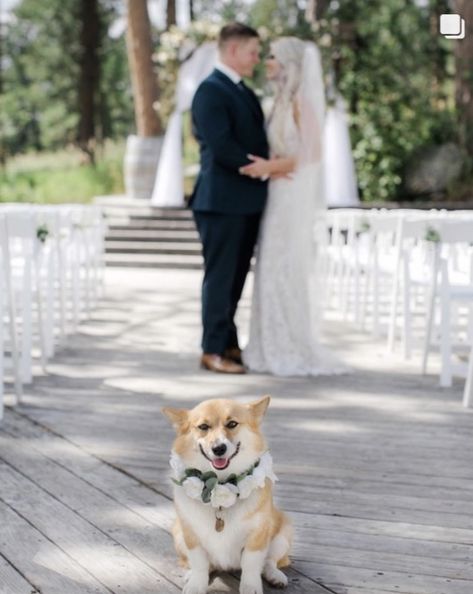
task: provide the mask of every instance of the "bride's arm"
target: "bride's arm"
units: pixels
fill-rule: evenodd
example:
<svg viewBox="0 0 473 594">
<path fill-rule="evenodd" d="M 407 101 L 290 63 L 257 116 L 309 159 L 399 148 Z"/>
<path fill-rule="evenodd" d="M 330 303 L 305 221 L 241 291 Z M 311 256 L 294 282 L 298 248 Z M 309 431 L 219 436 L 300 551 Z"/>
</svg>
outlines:
<svg viewBox="0 0 473 594">
<path fill-rule="evenodd" d="M 295 171 L 299 160 L 303 160 L 300 155 L 296 156 L 284 157 L 275 157 L 268 159 L 264 159 L 254 155 L 246 155 L 253 162 L 239 169 L 239 173 L 256 178 L 266 178 L 271 177 L 275 178 L 288 176 Z M 300 126 L 301 112 L 301 108 L 296 100 L 293 103 L 293 118 L 300 135 L 301 133 Z M 309 118 L 309 121 L 313 122 L 313 118 Z M 310 131 L 315 133 L 315 129 Z M 319 152 L 316 148 L 315 152 Z"/>
</svg>

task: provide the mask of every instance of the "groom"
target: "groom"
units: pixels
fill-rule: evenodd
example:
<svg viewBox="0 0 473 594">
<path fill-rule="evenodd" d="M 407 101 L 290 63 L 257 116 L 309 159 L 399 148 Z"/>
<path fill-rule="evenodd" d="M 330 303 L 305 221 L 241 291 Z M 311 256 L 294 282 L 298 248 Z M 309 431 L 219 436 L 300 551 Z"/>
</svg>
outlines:
<svg viewBox="0 0 473 594">
<path fill-rule="evenodd" d="M 260 220 L 267 194 L 267 181 L 240 175 L 239 169 L 250 162 L 248 153 L 268 157 L 268 146 L 264 125 L 264 118 L 257 96 L 242 82 L 242 77 L 252 77 L 255 66 L 259 63 L 260 43 L 258 33 L 253 29 L 238 22 L 223 26 L 218 38 L 219 60 L 214 71 L 199 86 L 192 103 L 193 130 L 200 147 L 201 168 L 190 203 L 203 246 L 204 265 L 205 271 L 202 290 L 202 315 L 203 329 L 201 366 L 211 371 L 223 373 L 244 373 L 234 318 L 247 274 L 257 237 Z"/>
</svg>

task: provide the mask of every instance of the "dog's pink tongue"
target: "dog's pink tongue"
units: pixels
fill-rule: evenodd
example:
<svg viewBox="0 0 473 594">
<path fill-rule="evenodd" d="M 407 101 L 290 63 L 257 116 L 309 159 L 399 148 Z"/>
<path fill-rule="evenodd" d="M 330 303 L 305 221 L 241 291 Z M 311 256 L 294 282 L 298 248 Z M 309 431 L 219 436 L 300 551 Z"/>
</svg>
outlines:
<svg viewBox="0 0 473 594">
<path fill-rule="evenodd" d="M 213 463 L 214 468 L 219 469 L 225 468 L 228 462 L 228 459 L 226 458 L 219 458 L 212 460 L 212 465 Z"/>
</svg>

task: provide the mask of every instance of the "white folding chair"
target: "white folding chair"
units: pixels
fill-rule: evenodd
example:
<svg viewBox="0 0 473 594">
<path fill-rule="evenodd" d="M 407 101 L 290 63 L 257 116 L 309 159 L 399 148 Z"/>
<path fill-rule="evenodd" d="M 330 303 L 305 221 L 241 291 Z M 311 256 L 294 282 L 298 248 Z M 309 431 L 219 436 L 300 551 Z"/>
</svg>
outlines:
<svg viewBox="0 0 473 594">
<path fill-rule="evenodd" d="M 326 252 L 328 261 L 326 278 L 327 286 L 326 299 L 327 307 L 334 306 L 342 312 L 345 320 L 351 315 L 356 322 L 360 322 L 361 300 L 361 290 L 364 272 L 363 263 L 366 258 L 366 253 L 363 238 L 360 239 L 364 219 L 367 212 L 361 209 L 337 209 L 328 213 L 327 223 L 330 227 L 329 239 Z"/>
<path fill-rule="evenodd" d="M 18 402 L 22 395 L 22 387 L 17 337 L 15 304 L 12 287 L 12 282 L 9 247 L 8 243 L 6 221 L 4 216 L 0 213 L 0 418 L 3 413 L 3 403 L 4 383 L 6 368 L 6 350 L 11 353 L 9 360 L 11 363 L 13 378 L 14 388 Z"/>
<path fill-rule="evenodd" d="M 463 400 L 463 405 L 467 408 L 473 408 L 473 344 L 470 351 L 467 375 L 464 389 Z"/>
<path fill-rule="evenodd" d="M 6 223 L 6 233 L 10 255 L 10 262 L 13 294 L 13 298 L 15 303 L 20 342 L 20 362 L 22 378 L 25 383 L 30 383 L 32 379 L 32 352 L 34 339 L 38 337 L 38 345 L 41 364 L 44 370 L 46 363 L 46 356 L 47 352 L 43 296 L 41 275 L 42 255 L 42 244 L 37 235 L 38 227 L 34 213 L 22 210 L 7 210 L 5 215 Z"/>
<path fill-rule="evenodd" d="M 382 327 L 382 322 L 386 319 L 385 326 L 388 327 L 388 313 L 390 309 L 390 300 L 396 272 L 396 257 L 397 235 L 399 231 L 399 216 L 395 211 L 381 210 L 370 212 L 365 224 L 366 229 L 364 232 L 366 244 L 365 250 L 366 254 L 364 266 L 365 279 L 361 310 L 361 325 L 365 328 L 367 317 L 370 317 L 372 334 L 379 337 Z"/>
<path fill-rule="evenodd" d="M 436 222 L 433 228 L 437 236 L 435 244 L 435 259 L 428 310 L 422 369 L 426 374 L 429 354 L 434 341 L 436 313 L 438 314 L 439 322 L 437 330 L 441 361 L 440 386 L 445 387 L 451 386 L 453 374 L 464 375 L 465 367 L 462 363 L 455 365 L 451 362 L 453 350 L 463 351 L 471 344 L 473 333 L 473 218 L 463 218 L 447 217 L 446 219 Z M 457 306 L 457 316 L 453 315 L 453 306 Z"/>
<path fill-rule="evenodd" d="M 5 370 L 5 358 L 4 335 L 4 322 L 5 318 L 4 303 L 4 297 L 5 287 L 3 277 L 4 276 L 0 275 L 0 422 L 3 418 L 4 408 L 4 392 Z M 1 227 L 0 230 L 1 233 Z"/>
<path fill-rule="evenodd" d="M 416 317 L 420 317 L 422 325 L 424 324 L 429 289 L 431 287 L 435 253 L 434 247 L 428 235 L 432 218 L 430 214 L 419 211 L 419 215 L 401 215 L 398 222 L 397 240 L 395 262 L 394 281 L 392 289 L 390 318 L 388 332 L 388 350 L 393 351 L 399 331 L 405 359 L 410 358 L 414 344 L 414 322 Z M 424 335 L 424 328 L 422 328 L 422 338 Z"/>
</svg>

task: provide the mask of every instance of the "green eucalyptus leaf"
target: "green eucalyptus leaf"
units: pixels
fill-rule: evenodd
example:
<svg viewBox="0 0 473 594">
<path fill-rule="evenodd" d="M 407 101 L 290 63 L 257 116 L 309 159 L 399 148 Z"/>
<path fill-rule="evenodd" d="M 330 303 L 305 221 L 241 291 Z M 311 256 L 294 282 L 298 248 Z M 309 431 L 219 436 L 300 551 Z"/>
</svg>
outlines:
<svg viewBox="0 0 473 594">
<path fill-rule="evenodd" d="M 217 477 L 209 477 L 205 482 L 205 488 L 210 490 L 211 491 L 216 486 L 218 481 Z"/>
<path fill-rule="evenodd" d="M 212 490 L 205 487 L 202 492 L 202 501 L 205 503 L 209 503 L 210 501 Z"/>
</svg>

